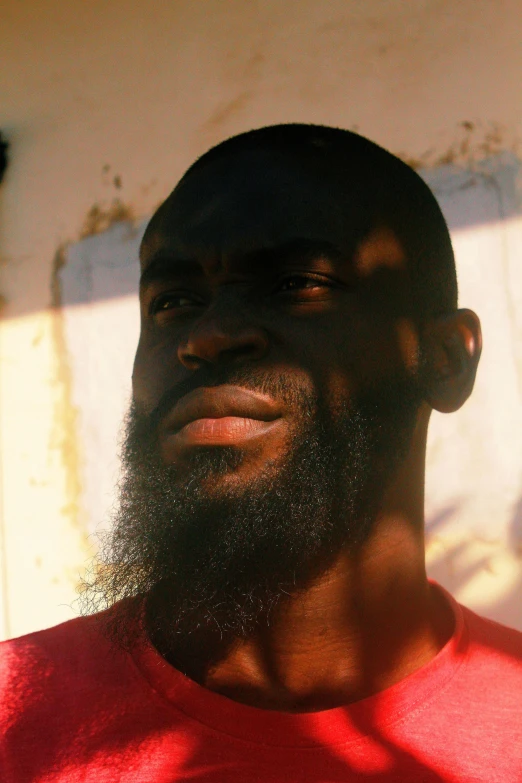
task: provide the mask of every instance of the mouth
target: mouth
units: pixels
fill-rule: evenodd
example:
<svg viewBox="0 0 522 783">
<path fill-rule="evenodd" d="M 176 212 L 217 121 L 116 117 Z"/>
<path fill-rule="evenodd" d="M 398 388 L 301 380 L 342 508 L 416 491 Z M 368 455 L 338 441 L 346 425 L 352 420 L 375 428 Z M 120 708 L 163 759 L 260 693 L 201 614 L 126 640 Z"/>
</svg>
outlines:
<svg viewBox="0 0 522 783">
<path fill-rule="evenodd" d="M 161 435 L 176 448 L 195 446 L 233 446 L 242 444 L 266 434 L 281 422 L 282 413 L 277 403 L 268 396 L 229 384 L 216 387 L 205 387 L 197 389 L 184 396 L 165 419 L 161 427 Z"/>
</svg>

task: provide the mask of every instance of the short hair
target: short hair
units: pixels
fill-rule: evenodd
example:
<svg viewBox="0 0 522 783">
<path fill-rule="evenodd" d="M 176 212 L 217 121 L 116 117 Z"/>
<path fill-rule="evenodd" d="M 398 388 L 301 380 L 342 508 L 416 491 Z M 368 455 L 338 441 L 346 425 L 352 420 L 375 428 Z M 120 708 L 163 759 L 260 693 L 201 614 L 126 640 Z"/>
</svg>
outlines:
<svg viewBox="0 0 522 783">
<path fill-rule="evenodd" d="M 214 161 L 245 151 L 261 150 L 279 152 L 295 160 L 318 167 L 324 175 L 325 168 L 336 181 L 345 182 L 356 189 L 357 200 L 363 208 L 365 219 L 361 233 L 366 234 L 379 224 L 385 224 L 395 232 L 407 255 L 415 300 L 414 309 L 423 320 L 456 309 L 458 294 L 455 260 L 448 227 L 435 197 L 423 179 L 404 162 L 380 146 L 355 132 L 328 126 L 295 123 L 268 126 L 242 133 L 226 140 L 213 147 L 196 160 L 185 173 L 181 181 L 197 170 Z"/>
</svg>

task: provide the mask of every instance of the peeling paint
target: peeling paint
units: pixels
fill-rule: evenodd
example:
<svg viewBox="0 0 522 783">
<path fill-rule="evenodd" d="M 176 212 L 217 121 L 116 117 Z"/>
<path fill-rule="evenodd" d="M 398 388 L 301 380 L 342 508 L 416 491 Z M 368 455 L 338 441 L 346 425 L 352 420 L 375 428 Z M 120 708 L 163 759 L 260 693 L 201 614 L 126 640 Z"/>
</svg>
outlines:
<svg viewBox="0 0 522 783">
<path fill-rule="evenodd" d="M 122 222 L 134 223 L 136 219 L 133 208 L 128 204 L 124 203 L 121 199 L 116 198 L 107 206 L 100 204 L 93 204 L 86 216 L 78 238 L 83 239 L 89 236 L 101 233 L 117 223 Z M 121 179 L 119 179 L 120 185 L 121 188 Z"/>
<path fill-rule="evenodd" d="M 509 138 L 507 130 L 498 123 L 494 122 L 485 125 L 467 120 L 460 122 L 457 131 L 457 138 L 442 153 L 432 148 L 418 157 L 412 157 L 403 153 L 398 153 L 398 157 L 414 169 L 429 169 L 452 164 L 459 167 L 472 170 L 476 164 L 488 157 L 495 156 L 503 152 L 510 152 L 517 154 L 519 146 L 517 141 Z"/>
<path fill-rule="evenodd" d="M 51 307 L 54 309 L 58 309 L 61 307 L 62 301 L 60 277 L 60 273 L 66 262 L 65 253 L 66 247 L 65 243 L 57 249 L 53 262 L 51 276 Z"/>
<path fill-rule="evenodd" d="M 65 242 L 58 247 L 53 260 L 50 285 L 51 295 L 51 332 L 55 358 L 53 370 L 52 384 L 56 392 L 53 420 L 50 438 L 49 450 L 59 450 L 65 477 L 65 502 L 61 508 L 62 515 L 68 517 L 72 525 L 80 532 L 82 545 L 89 558 L 92 554 L 92 545 L 89 543 L 82 504 L 82 486 L 81 475 L 82 463 L 79 433 L 79 410 L 73 402 L 73 379 L 69 359 L 64 325 L 62 291 L 60 275 L 67 261 L 66 254 L 69 243 Z M 78 236 L 79 240 L 101 233 L 117 223 L 127 222 L 133 230 L 136 220 L 132 208 L 116 197 L 108 207 L 95 203 L 88 212 Z M 78 574 L 70 572 L 68 576 L 77 587 Z"/>
<path fill-rule="evenodd" d="M 61 509 L 62 515 L 68 517 L 72 525 L 79 530 L 83 547 L 88 553 L 89 545 L 86 531 L 82 521 L 81 492 L 81 462 L 78 432 L 78 421 L 79 411 L 72 401 L 72 375 L 69 363 L 63 321 L 60 273 L 66 261 L 66 245 L 58 247 L 53 263 L 51 282 L 51 334 L 54 347 L 55 360 L 53 369 L 52 384 L 56 393 L 52 426 L 49 447 L 50 451 L 58 450 L 63 465 L 65 481 L 65 502 Z"/>
</svg>

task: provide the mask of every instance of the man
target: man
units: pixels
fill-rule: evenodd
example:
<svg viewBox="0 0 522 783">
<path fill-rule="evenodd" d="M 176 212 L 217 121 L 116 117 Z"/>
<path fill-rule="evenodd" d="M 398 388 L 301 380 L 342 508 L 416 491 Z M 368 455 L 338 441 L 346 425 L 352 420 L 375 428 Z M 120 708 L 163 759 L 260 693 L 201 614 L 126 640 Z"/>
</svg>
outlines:
<svg viewBox="0 0 522 783">
<path fill-rule="evenodd" d="M 141 333 L 133 375 L 133 400 L 127 423 L 119 506 L 98 567 L 85 591 L 85 606 L 103 611 L 3 644 L 3 781 L 32 781 L 267 781 L 521 781 L 522 773 L 522 634 L 473 615 L 426 578 L 423 539 L 423 494 L 426 438 L 430 411 L 455 412 L 471 393 L 481 348 L 480 324 L 474 312 L 457 309 L 457 287 L 451 241 L 436 201 L 423 181 L 403 163 L 366 139 L 346 131 L 319 126 L 281 125 L 244 133 L 213 148 L 190 168 L 148 225 L 141 249 Z"/>
</svg>

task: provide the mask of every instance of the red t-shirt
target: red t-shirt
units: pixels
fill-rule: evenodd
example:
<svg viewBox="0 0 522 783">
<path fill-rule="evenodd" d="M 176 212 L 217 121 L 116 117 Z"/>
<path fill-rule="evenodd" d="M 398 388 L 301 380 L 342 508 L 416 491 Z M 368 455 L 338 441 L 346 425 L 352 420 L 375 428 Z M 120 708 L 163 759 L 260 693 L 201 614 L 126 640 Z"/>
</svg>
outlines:
<svg viewBox="0 0 522 783">
<path fill-rule="evenodd" d="M 95 618 L 81 618 L 0 645 L 1 703 L 0 778 L 3 783 L 113 783 L 169 783 L 180 781 L 211 783 L 344 783 L 354 781 L 413 783 L 443 781 L 505 783 L 522 780 L 522 634 L 480 617 L 451 600 L 457 624 L 452 638 L 432 661 L 389 689 L 351 705 L 314 713 L 290 714 L 248 707 L 202 688 L 170 666 L 143 638 L 131 654 L 114 650 L 99 632 Z"/>
</svg>

